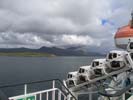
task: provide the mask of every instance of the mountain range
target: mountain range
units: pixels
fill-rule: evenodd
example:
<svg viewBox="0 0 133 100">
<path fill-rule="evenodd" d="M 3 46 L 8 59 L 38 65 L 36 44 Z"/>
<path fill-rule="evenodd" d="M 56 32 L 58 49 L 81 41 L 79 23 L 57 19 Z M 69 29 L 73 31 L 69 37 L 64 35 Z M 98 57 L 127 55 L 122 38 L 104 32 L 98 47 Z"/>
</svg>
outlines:
<svg viewBox="0 0 133 100">
<path fill-rule="evenodd" d="M 30 52 L 41 53 L 45 53 L 52 54 L 58 56 L 103 56 L 103 54 L 97 52 L 85 51 L 81 49 L 79 48 L 81 47 L 73 47 L 65 48 L 51 47 L 46 47 L 44 46 L 38 49 L 23 48 L 0 48 L 0 52 L 3 53 L 16 53 L 17 51 L 17 53 L 21 52 L 19 53 L 24 52 Z"/>
</svg>

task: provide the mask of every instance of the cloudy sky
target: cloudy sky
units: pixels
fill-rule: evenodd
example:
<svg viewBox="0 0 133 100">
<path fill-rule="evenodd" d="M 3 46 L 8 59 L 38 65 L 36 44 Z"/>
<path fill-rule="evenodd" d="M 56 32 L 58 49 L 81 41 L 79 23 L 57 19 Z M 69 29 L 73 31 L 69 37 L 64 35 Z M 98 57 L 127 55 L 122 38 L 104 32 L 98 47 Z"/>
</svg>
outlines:
<svg viewBox="0 0 133 100">
<path fill-rule="evenodd" d="M 108 48 L 114 48 L 114 43 L 113 36 L 116 31 L 119 27 L 127 24 L 131 16 L 130 15 L 131 11 L 133 8 L 133 0 L 0 0 L 0 48 L 22 47 L 37 48 L 41 47 L 42 46 L 56 46 L 60 47 L 83 46 L 88 48 L 93 47 L 93 49 L 98 48 L 100 48 L 104 50 Z"/>
</svg>

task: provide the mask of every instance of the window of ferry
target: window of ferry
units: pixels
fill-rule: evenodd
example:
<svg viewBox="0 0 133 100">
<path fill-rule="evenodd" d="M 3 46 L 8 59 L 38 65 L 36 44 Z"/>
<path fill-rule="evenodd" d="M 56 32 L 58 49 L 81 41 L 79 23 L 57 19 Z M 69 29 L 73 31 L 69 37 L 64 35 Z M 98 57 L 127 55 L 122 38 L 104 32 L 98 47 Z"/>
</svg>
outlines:
<svg viewBox="0 0 133 100">
<path fill-rule="evenodd" d="M 96 61 L 92 63 L 92 67 L 95 67 L 99 65 L 99 63 L 100 62 Z"/>
<path fill-rule="evenodd" d="M 131 43 L 130 44 L 130 49 L 133 49 L 133 42 Z"/>
<path fill-rule="evenodd" d="M 112 59 L 112 53 L 109 53 L 108 58 L 108 59 Z"/>
<path fill-rule="evenodd" d="M 116 58 L 117 57 L 117 53 L 113 53 L 113 58 Z"/>
<path fill-rule="evenodd" d="M 130 53 L 130 55 L 133 61 L 133 53 Z"/>
<path fill-rule="evenodd" d="M 86 71 L 84 69 L 80 68 L 79 71 L 79 73 L 84 73 Z"/>
<path fill-rule="evenodd" d="M 68 78 L 72 78 L 72 74 L 68 74 Z"/>
</svg>

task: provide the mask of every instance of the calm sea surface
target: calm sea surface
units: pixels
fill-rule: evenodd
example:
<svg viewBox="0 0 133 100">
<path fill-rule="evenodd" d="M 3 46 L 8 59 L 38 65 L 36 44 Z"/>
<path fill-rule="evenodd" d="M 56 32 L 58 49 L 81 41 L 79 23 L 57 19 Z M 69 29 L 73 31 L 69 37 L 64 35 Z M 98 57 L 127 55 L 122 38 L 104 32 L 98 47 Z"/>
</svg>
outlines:
<svg viewBox="0 0 133 100">
<path fill-rule="evenodd" d="M 0 57 L 0 85 L 11 84 L 15 83 L 28 82 L 32 81 L 41 80 L 53 79 L 58 78 L 62 80 L 62 79 L 66 78 L 66 76 L 69 71 L 73 71 L 78 70 L 79 67 L 85 65 L 89 65 L 93 59 L 98 58 L 100 57 L 48 57 L 50 58 L 44 57 Z M 22 86 L 18 88 L 20 89 L 16 89 L 16 87 L 5 89 L 2 90 L 9 96 L 17 95 L 18 94 L 22 94 L 23 88 Z M 31 89 L 33 91 L 37 89 Z"/>
</svg>

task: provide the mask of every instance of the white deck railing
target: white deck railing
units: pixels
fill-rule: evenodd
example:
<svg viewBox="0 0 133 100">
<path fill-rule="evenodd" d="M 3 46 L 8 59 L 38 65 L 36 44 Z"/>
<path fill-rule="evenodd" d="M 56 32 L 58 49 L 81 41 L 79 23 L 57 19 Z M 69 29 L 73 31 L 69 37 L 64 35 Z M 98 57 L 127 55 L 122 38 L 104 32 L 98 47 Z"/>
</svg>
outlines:
<svg viewBox="0 0 133 100">
<path fill-rule="evenodd" d="M 9 100 L 17 100 L 22 99 L 23 100 L 27 100 L 26 98 L 30 98 L 30 97 L 32 98 L 28 100 L 36 100 L 37 100 L 37 99 L 37 95 L 39 95 L 39 99 L 38 100 L 42 100 L 43 100 L 42 97 L 43 95 L 47 95 L 46 96 L 44 100 L 51 100 L 49 98 L 49 93 L 52 92 L 52 100 L 55 100 L 55 91 L 59 92 L 58 93 L 58 97 L 57 100 L 62 100 L 66 100 L 66 97 L 62 91 L 61 93 L 61 90 L 57 88 L 53 88 L 55 89 L 50 89 L 42 91 L 35 92 L 22 95 L 19 96 L 9 97 Z M 50 94 L 50 96 L 51 96 L 51 95 Z M 63 99 L 62 98 L 63 96 Z M 32 99 L 33 98 L 35 99 Z"/>
<path fill-rule="evenodd" d="M 55 100 L 67 100 L 67 96 L 58 88 L 55 88 L 55 81 L 53 81 L 53 87 L 50 89 L 40 91 L 29 93 L 27 93 L 27 85 L 24 86 L 24 94 L 22 95 L 17 96 L 9 97 L 9 100 L 52 100 L 50 99 Z M 56 93 L 58 94 L 55 94 Z"/>
</svg>

